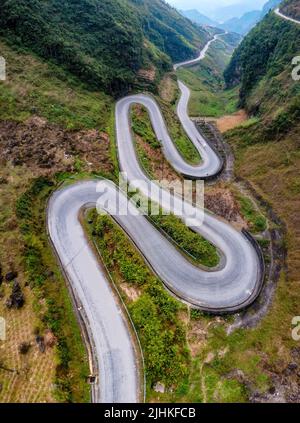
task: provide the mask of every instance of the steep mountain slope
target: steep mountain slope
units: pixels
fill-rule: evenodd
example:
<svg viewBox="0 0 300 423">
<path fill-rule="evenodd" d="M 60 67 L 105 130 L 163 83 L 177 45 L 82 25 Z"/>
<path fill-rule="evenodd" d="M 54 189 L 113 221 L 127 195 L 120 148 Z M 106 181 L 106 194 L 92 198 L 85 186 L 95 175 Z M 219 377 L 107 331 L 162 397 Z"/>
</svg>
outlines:
<svg viewBox="0 0 300 423">
<path fill-rule="evenodd" d="M 206 31 L 193 24 L 161 0 L 50 0 L 46 2 L 39 0 L 3 0 L 1 5 L 0 34 L 12 43 L 29 48 L 39 55 L 63 65 L 69 70 L 91 85 L 105 90 L 110 93 L 117 93 L 128 89 L 134 84 L 139 70 L 156 68 L 159 72 L 170 68 L 172 60 L 183 60 L 192 56 L 209 37 Z"/>
<path fill-rule="evenodd" d="M 241 105 L 246 107 L 250 113 L 267 117 L 272 122 L 270 128 L 274 125 L 273 130 L 288 130 L 292 119 L 297 119 L 298 115 L 297 110 L 299 103 L 299 85 L 294 82 L 291 75 L 292 69 L 292 59 L 300 53 L 299 43 L 300 37 L 300 27 L 277 17 L 274 13 L 270 13 L 244 40 L 234 54 L 230 64 L 225 73 L 225 79 L 229 88 L 241 82 L 240 99 Z M 292 111 L 289 117 L 285 116 L 288 110 Z"/>
<path fill-rule="evenodd" d="M 0 261 L 4 275 L 14 266 L 19 272 L 18 281 L 24 291 L 26 303 L 25 317 L 19 310 L 7 310 L 5 304 L 11 288 L 5 283 L 5 289 L 0 296 L 0 316 L 5 315 L 9 326 L 15 333 L 9 337 L 9 348 L 1 349 L 0 360 L 8 368 L 17 369 L 17 374 L 0 370 L 1 385 L 0 400 L 19 401 L 88 401 L 88 372 L 85 353 L 65 285 L 47 243 L 44 220 L 46 200 L 50 192 L 70 174 L 70 180 L 102 174 L 112 178 L 119 170 L 113 166 L 113 121 L 110 117 L 114 100 L 98 91 L 88 90 L 78 79 L 58 66 L 41 59 L 29 52 L 18 52 L 1 42 L 1 52 L 6 58 L 9 65 L 7 79 L 1 83 L 0 98 L 0 119 L 1 123 L 0 134 L 1 163 L 0 176 Z M 152 297 L 156 300 L 154 311 L 147 320 L 150 352 L 153 357 L 153 368 L 171 375 L 179 383 L 186 385 L 186 377 L 183 382 L 176 376 L 188 373 L 189 359 L 183 323 L 176 321 L 172 297 L 167 303 L 165 292 L 154 289 L 152 278 L 150 304 L 148 295 L 138 310 L 140 314 L 151 307 Z M 52 335 L 52 345 L 47 344 L 45 353 L 38 350 L 36 337 L 41 340 Z M 25 341 L 30 347 L 25 359 L 21 361 L 18 346 Z M 171 367 L 166 359 L 171 356 L 175 377 L 171 372 Z M 153 328 L 161 334 L 153 338 Z M 159 350 L 160 361 L 156 359 Z M 181 397 L 187 389 L 182 389 Z"/>
<path fill-rule="evenodd" d="M 171 57 L 171 59 L 175 62 L 190 58 L 203 46 L 210 36 L 205 29 L 193 24 L 187 19 L 183 17 L 177 10 L 171 7 L 163 0 L 128 0 L 131 5 L 135 7 L 135 11 L 137 12 L 142 23 L 142 28 L 145 36 L 157 47 L 162 51 Z"/>
<path fill-rule="evenodd" d="M 180 69 L 177 72 L 179 79 L 185 83 L 191 90 L 191 96 L 189 104 L 189 115 L 197 117 L 201 116 L 214 117 L 219 117 L 225 114 L 232 113 L 235 111 L 238 100 L 238 88 L 235 87 L 233 90 L 224 90 L 224 82 L 223 73 L 229 62 L 233 52 L 241 40 L 241 37 L 237 34 L 230 33 L 221 35 L 220 39 L 212 44 L 204 60 L 194 66 Z"/>
<path fill-rule="evenodd" d="M 293 18 L 300 19 L 300 3 L 299 1 L 291 0 L 286 0 L 283 4 L 281 8 L 281 11 L 287 15 Z"/>
<path fill-rule="evenodd" d="M 277 6 L 282 0 L 269 0 L 263 7 L 262 11 L 258 10 L 254 10 L 246 13 L 239 18 L 233 18 L 224 22 L 220 27 L 226 30 L 239 33 L 239 34 L 244 35 L 248 33 L 256 24 L 266 16 L 269 11 Z"/>
<path fill-rule="evenodd" d="M 114 169 L 109 134 L 113 124 L 111 117 L 113 99 L 103 93 L 86 88 L 80 80 L 58 66 L 48 63 L 32 54 L 19 52 L 0 41 L 0 50 L 8 65 L 6 81 L 0 81 L 0 281 L 0 315 L 7 319 L 7 341 L 0 347 L 0 402 L 76 402 L 89 401 L 89 387 L 85 381 L 89 371 L 86 359 L 86 353 L 66 285 L 58 269 L 45 233 L 45 195 L 57 178 L 65 178 L 69 173 L 77 177 L 82 172 L 103 172 L 112 173 Z M 2 282 L 2 276 L 12 270 L 19 272 L 17 279 L 26 301 L 21 309 L 7 309 L 6 302 L 12 290 L 12 284 Z M 22 343 L 30 348 L 25 355 L 20 354 L 19 347 Z M 47 345 L 40 350 L 36 338 Z M 26 215 L 27 221 L 25 226 L 21 221 Z"/>
</svg>

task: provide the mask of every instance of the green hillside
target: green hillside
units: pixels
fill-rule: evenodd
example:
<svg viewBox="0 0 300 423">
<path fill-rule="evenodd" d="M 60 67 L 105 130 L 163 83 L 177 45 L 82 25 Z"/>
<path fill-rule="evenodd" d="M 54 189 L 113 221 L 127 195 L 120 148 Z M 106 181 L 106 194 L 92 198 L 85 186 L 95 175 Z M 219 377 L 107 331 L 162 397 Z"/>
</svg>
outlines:
<svg viewBox="0 0 300 423">
<path fill-rule="evenodd" d="M 288 22 L 271 12 L 244 40 L 236 51 L 225 73 L 225 78 L 228 88 L 241 83 L 240 98 L 240 104 L 251 114 L 259 117 L 265 125 L 260 125 L 254 138 L 257 142 L 274 139 L 290 131 L 293 126 L 300 120 L 300 85 L 293 80 L 292 75 L 293 66 L 292 61 L 294 57 L 300 55 L 300 25 Z"/>
<path fill-rule="evenodd" d="M 209 35 L 206 31 L 193 24 L 161 0 L 52 0 L 46 2 L 42 0 L 12 0 L 1 2 L 0 34 L 15 45 L 28 48 L 44 58 L 50 59 L 66 68 L 91 86 L 102 89 L 111 94 L 119 93 L 130 89 L 135 84 L 139 69 L 155 69 L 158 73 L 171 68 L 171 60 L 182 60 L 192 56 L 207 39 Z"/>
</svg>

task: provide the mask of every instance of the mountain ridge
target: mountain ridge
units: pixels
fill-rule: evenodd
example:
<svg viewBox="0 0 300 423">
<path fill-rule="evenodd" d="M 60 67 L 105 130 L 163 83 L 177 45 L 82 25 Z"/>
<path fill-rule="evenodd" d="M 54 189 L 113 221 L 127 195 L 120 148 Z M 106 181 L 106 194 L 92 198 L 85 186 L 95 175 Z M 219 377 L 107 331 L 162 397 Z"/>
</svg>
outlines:
<svg viewBox="0 0 300 423">
<path fill-rule="evenodd" d="M 293 58 L 299 56 L 300 26 L 277 16 L 274 12 L 270 12 L 244 39 L 234 53 L 230 63 L 224 73 L 225 80 L 228 88 L 240 85 L 240 107 L 245 108 L 248 113 L 254 120 L 250 130 L 243 132 L 241 138 L 246 144 L 257 144 L 274 142 L 288 138 L 289 134 L 299 129 L 300 115 L 300 83 L 292 78 L 293 64 Z"/>
<path fill-rule="evenodd" d="M 203 25 L 207 25 L 216 27 L 228 31 L 237 33 L 241 35 L 246 35 L 269 11 L 277 6 L 282 0 L 268 0 L 263 6 L 262 10 L 254 10 L 248 11 L 244 13 L 240 16 L 233 17 L 226 20 L 222 22 L 214 20 L 206 16 L 197 10 L 196 9 L 181 11 L 183 15 L 198 24 Z"/>
<path fill-rule="evenodd" d="M 192 56 L 202 47 L 210 36 L 206 31 L 183 17 L 174 9 L 161 0 L 90 0 L 50 0 L 46 3 L 42 0 L 5 0 L 2 5 L 0 20 L 0 35 L 12 45 L 28 48 L 41 57 L 62 65 L 92 87 L 102 89 L 111 94 L 117 95 L 130 90 L 135 85 L 139 70 L 156 68 L 154 79 L 162 73 L 171 69 L 171 62 L 183 60 Z M 153 80 L 149 82 L 155 84 Z"/>
</svg>

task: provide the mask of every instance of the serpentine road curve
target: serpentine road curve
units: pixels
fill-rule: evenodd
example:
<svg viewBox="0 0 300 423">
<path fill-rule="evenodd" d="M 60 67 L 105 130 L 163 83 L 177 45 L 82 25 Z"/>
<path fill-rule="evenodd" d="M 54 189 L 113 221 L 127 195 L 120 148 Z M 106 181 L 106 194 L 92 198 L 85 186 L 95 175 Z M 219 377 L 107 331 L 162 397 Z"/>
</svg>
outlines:
<svg viewBox="0 0 300 423">
<path fill-rule="evenodd" d="M 47 214 L 49 235 L 76 300 L 79 315 L 84 321 L 92 346 L 93 356 L 97 363 L 99 377 L 93 389 L 93 401 L 110 403 L 133 402 L 143 401 L 140 383 L 141 375 L 136 344 L 133 339 L 132 331 L 119 304 L 106 274 L 90 246 L 79 219 L 79 213 L 84 207 L 97 206 L 113 215 L 118 224 L 124 229 L 143 255 L 148 263 L 170 291 L 183 300 L 202 309 L 214 311 L 236 311 L 252 303 L 258 293 L 262 280 L 261 270 L 258 256 L 253 246 L 244 235 L 213 215 L 195 208 L 176 196 L 172 197 L 174 201 L 173 207 L 175 212 L 183 211 L 182 219 L 215 245 L 222 254 L 221 264 L 219 268 L 208 271 L 195 266 L 189 261 L 147 220 L 112 182 L 105 180 L 99 181 L 91 180 L 70 185 L 55 192 L 49 201 Z M 189 166 L 179 154 L 170 138 L 158 105 L 149 95 L 136 95 L 124 98 L 116 104 L 116 130 L 120 169 L 127 173 L 128 181 L 147 196 L 149 184 L 156 187 L 151 194 L 151 199 L 161 204 L 163 208 L 169 209 L 170 194 L 151 182 L 141 169 L 135 152 L 130 125 L 129 111 L 132 104 L 139 103 L 147 108 L 157 137 L 162 143 L 166 157 L 178 172 L 196 179 L 213 175 L 218 172 L 222 164 L 218 157 L 201 136 L 187 114 L 187 106 L 190 93 L 188 89 L 183 83 L 179 82 L 182 95 L 177 110 L 179 118 L 193 143 L 201 154 L 202 162 L 197 166 Z M 128 208 L 128 216 L 116 216 L 109 200 L 118 198 L 121 205 Z M 203 58 L 211 42 L 201 51 L 198 61 Z M 191 61 L 179 65 L 195 63 Z"/>
</svg>

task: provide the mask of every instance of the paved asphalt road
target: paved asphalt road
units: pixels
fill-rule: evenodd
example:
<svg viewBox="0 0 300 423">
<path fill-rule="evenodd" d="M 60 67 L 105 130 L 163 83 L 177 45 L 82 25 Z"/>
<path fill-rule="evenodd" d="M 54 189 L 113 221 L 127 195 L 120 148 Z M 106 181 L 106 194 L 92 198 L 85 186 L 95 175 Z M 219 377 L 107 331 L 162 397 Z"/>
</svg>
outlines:
<svg viewBox="0 0 300 423">
<path fill-rule="evenodd" d="M 138 212 L 122 193 L 109 181 L 88 181 L 71 185 L 56 192 L 50 200 L 48 210 L 48 227 L 50 236 L 73 290 L 79 300 L 86 315 L 85 319 L 94 344 L 93 350 L 98 362 L 100 376 L 94 401 L 111 402 L 135 402 L 140 400 L 139 392 L 139 377 L 137 356 L 133 346 L 132 338 L 125 319 L 112 291 L 111 285 L 87 241 L 78 218 L 80 210 L 87 205 L 95 205 L 98 201 L 98 206 L 115 215 L 109 200 L 117 197 L 123 206 L 128 208 L 129 216 L 114 216 L 117 222 L 125 229 L 152 267 L 168 288 L 184 300 L 203 308 L 213 310 L 240 309 L 247 304 L 252 302 L 261 279 L 258 257 L 252 246 L 243 235 L 224 222 L 185 203 L 178 197 L 174 197 L 174 211 L 178 212 L 184 208 L 183 219 L 197 231 L 217 246 L 222 253 L 221 267 L 212 271 L 206 271 L 194 266 Z M 119 160 L 121 169 L 127 173 L 129 181 L 145 194 L 151 183 L 141 170 L 135 154 L 129 120 L 129 110 L 133 103 L 143 104 L 149 112 L 157 137 L 162 143 L 166 156 L 178 171 L 191 176 L 200 177 L 202 171 L 215 173 L 219 166 L 218 159 L 208 145 L 203 147 L 203 140 L 195 129 L 189 133 L 193 142 L 201 151 L 203 162 L 198 166 L 189 166 L 181 158 L 170 139 L 158 106 L 153 99 L 144 95 L 123 98 L 116 104 L 116 126 Z M 150 197 L 167 209 L 170 194 L 153 185 L 156 189 Z M 184 99 L 179 110 L 183 114 L 179 117 L 186 125 L 190 125 L 184 105 L 187 101 L 185 89 L 181 84 Z"/>
<path fill-rule="evenodd" d="M 225 35 L 223 34 L 217 34 L 208 42 L 200 52 L 198 57 L 194 59 L 182 62 L 179 63 L 174 65 L 174 70 L 176 70 L 180 67 L 185 66 L 189 66 L 195 64 L 204 59 L 209 48 L 212 43 L 217 40 L 220 36 Z"/>
</svg>

